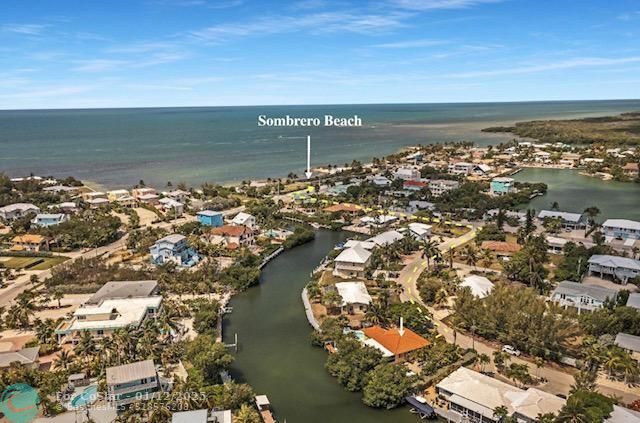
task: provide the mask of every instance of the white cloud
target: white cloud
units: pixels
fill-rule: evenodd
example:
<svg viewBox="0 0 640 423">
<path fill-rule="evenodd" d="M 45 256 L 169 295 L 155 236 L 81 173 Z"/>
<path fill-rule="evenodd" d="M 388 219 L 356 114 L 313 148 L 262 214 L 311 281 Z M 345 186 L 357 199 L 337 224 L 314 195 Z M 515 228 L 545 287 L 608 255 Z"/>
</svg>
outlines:
<svg viewBox="0 0 640 423">
<path fill-rule="evenodd" d="M 613 66 L 640 62 L 640 56 L 631 56 L 633 57 L 613 58 L 602 58 L 594 57 L 576 58 L 563 61 L 528 65 L 523 66 L 482 71 L 475 71 L 452 74 L 451 77 L 466 78 L 524 74 L 536 73 L 556 70 L 580 68 Z"/>
<path fill-rule="evenodd" d="M 373 45 L 372 47 L 380 48 L 397 49 L 401 49 L 414 48 L 435 46 L 447 44 L 450 42 L 442 40 L 418 39 L 420 40 L 409 40 L 394 42 L 385 43 Z"/>
<path fill-rule="evenodd" d="M 88 60 L 77 61 L 77 66 L 72 68 L 73 71 L 82 72 L 101 72 L 108 71 L 120 68 L 128 64 L 127 61 L 112 59 L 92 59 Z"/>
<path fill-rule="evenodd" d="M 391 4 L 397 7 L 410 10 L 421 11 L 444 9 L 459 9 L 466 8 L 482 4 L 499 2 L 502 0 L 391 0 Z"/>
<path fill-rule="evenodd" d="M 34 24 L 3 24 L 0 28 L 3 32 L 7 32 L 12 33 L 24 35 L 40 35 L 47 26 L 48 25 Z"/>
</svg>

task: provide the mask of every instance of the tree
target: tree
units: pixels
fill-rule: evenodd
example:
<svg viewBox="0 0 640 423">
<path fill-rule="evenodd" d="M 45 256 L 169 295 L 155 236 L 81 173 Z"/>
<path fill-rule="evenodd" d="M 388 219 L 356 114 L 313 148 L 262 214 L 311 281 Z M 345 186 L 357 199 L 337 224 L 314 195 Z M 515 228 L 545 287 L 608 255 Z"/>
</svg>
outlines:
<svg viewBox="0 0 640 423">
<path fill-rule="evenodd" d="M 329 354 L 325 366 L 330 374 L 337 378 L 338 382 L 344 386 L 348 391 L 359 391 L 363 388 L 368 372 L 381 362 L 382 357 L 379 352 L 371 347 L 363 345 L 360 341 L 352 337 L 342 337 L 336 341 L 337 352 L 333 354 Z"/>
<path fill-rule="evenodd" d="M 236 415 L 233 420 L 234 422 L 239 423 L 261 423 L 262 420 L 256 409 L 246 404 L 243 404 L 238 411 Z"/>
<path fill-rule="evenodd" d="M 583 390 L 578 390 L 569 396 L 566 403 L 560 411 L 556 421 L 559 423 L 597 423 L 605 421 L 610 415 L 613 410 L 614 400 L 596 392 Z"/>
<path fill-rule="evenodd" d="M 502 422 L 508 417 L 509 413 L 509 412 L 506 406 L 497 406 L 493 411 L 493 415 L 496 419 L 498 422 Z"/>
<path fill-rule="evenodd" d="M 481 372 L 484 372 L 485 370 L 485 366 L 491 362 L 490 357 L 486 354 L 483 353 L 478 356 L 478 361 L 481 367 Z"/>
<path fill-rule="evenodd" d="M 205 382 L 210 384 L 219 383 L 220 379 L 219 373 L 229 367 L 233 361 L 233 356 L 229 354 L 222 343 L 216 343 L 214 338 L 209 335 L 199 335 L 186 346 L 185 356 L 193 365 L 196 373 L 200 375 Z"/>
<path fill-rule="evenodd" d="M 467 265 L 476 267 L 475 266 L 478 260 L 478 252 L 476 248 L 471 244 L 467 244 L 463 249 L 461 252 L 461 258 Z"/>
<path fill-rule="evenodd" d="M 53 299 L 57 301 L 58 307 L 59 308 L 61 308 L 61 301 L 64 297 L 64 294 L 62 290 L 60 289 L 55 289 L 53 293 Z"/>
<path fill-rule="evenodd" d="M 363 390 L 363 402 L 370 407 L 391 409 L 396 407 L 402 403 L 404 399 L 412 390 L 414 380 L 406 375 L 406 369 L 402 366 L 390 363 L 385 363 L 379 365 L 370 372 L 367 382 Z"/>
</svg>

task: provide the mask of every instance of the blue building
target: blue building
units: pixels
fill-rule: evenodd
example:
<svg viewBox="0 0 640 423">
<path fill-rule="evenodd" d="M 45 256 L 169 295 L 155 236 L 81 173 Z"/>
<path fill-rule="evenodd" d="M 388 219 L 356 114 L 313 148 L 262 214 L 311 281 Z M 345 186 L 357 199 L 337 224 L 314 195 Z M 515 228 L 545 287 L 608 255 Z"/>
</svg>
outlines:
<svg viewBox="0 0 640 423">
<path fill-rule="evenodd" d="M 181 267 L 190 267 L 198 263 L 200 259 L 196 251 L 189 246 L 185 236 L 178 234 L 172 234 L 158 240 L 150 249 L 152 263 L 160 265 L 172 262 Z"/>
<path fill-rule="evenodd" d="M 197 219 L 201 224 L 205 226 L 218 227 L 223 226 L 224 222 L 223 221 L 223 214 L 220 212 L 208 210 L 205 210 L 197 213 Z"/>
<path fill-rule="evenodd" d="M 503 195 L 508 194 L 515 191 L 514 180 L 513 178 L 503 177 L 497 177 L 492 180 L 490 184 L 490 192 L 495 195 Z"/>
</svg>

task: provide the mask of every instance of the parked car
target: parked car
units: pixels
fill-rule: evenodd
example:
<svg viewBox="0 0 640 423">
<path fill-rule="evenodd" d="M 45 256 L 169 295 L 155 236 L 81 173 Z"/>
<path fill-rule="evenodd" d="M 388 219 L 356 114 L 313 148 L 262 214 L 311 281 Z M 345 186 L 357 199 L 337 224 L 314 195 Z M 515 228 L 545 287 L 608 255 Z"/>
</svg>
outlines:
<svg viewBox="0 0 640 423">
<path fill-rule="evenodd" d="M 514 347 L 510 345 L 504 345 L 502 349 L 502 351 L 515 356 L 520 356 L 521 354 L 521 352 L 517 349 Z"/>
</svg>

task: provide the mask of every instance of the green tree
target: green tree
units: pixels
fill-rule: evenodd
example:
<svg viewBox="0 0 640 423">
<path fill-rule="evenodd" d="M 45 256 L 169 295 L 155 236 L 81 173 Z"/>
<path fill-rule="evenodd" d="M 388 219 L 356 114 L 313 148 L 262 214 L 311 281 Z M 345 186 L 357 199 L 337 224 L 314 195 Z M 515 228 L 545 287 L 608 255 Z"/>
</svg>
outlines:
<svg viewBox="0 0 640 423">
<path fill-rule="evenodd" d="M 570 395 L 566 403 L 560 411 L 557 419 L 557 423 L 599 423 L 605 421 L 610 415 L 613 410 L 614 400 L 596 392 L 591 391 L 579 390 Z"/>
<path fill-rule="evenodd" d="M 363 389 L 363 402 L 370 407 L 391 409 L 396 407 L 402 403 L 404 399 L 411 391 L 413 387 L 414 380 L 406 375 L 406 369 L 402 366 L 390 363 L 385 363 L 379 365 L 371 371 L 368 377 L 367 382 Z"/>
</svg>

